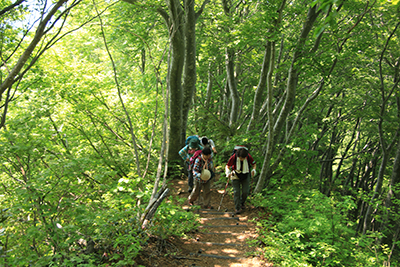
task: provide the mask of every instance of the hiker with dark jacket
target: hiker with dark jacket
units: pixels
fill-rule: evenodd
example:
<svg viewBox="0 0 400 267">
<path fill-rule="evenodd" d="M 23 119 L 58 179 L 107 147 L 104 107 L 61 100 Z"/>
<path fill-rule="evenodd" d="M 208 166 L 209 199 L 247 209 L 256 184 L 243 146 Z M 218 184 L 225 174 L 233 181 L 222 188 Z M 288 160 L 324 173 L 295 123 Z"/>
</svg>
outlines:
<svg viewBox="0 0 400 267">
<path fill-rule="evenodd" d="M 179 154 L 185 162 L 185 165 L 188 171 L 188 192 L 191 193 L 193 189 L 193 174 L 189 167 L 190 167 L 189 163 L 190 159 L 194 154 L 196 150 L 200 150 L 204 148 L 200 145 L 200 141 L 197 137 L 197 139 L 191 139 L 188 144 L 183 147 L 179 152 Z"/>
<path fill-rule="evenodd" d="M 189 201 L 189 205 L 194 205 L 194 201 L 196 201 L 200 194 L 202 189 L 203 203 L 203 208 L 210 209 L 214 208 L 210 205 L 211 197 L 210 192 L 211 186 L 211 180 L 215 174 L 215 170 L 212 159 L 211 154 L 211 147 L 205 147 L 202 151 L 200 155 L 195 158 L 192 172 L 193 174 L 194 186 L 193 190 L 188 199 Z"/>
<path fill-rule="evenodd" d="M 239 147 L 236 151 L 230 158 L 225 168 L 226 176 L 231 179 L 234 191 L 234 195 L 235 213 L 240 214 L 245 208 L 245 203 L 249 195 L 250 191 L 250 173 L 253 178 L 256 174 L 256 164 L 254 160 L 245 147 Z"/>
</svg>

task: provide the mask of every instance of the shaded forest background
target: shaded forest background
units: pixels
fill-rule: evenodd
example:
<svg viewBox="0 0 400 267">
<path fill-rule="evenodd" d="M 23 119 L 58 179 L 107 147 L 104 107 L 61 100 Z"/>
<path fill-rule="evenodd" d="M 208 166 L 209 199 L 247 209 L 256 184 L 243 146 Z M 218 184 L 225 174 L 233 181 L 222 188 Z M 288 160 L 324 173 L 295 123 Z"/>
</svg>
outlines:
<svg viewBox="0 0 400 267">
<path fill-rule="evenodd" d="M 163 203 L 149 225 L 142 227 L 150 208 L 165 189 L 167 180 L 182 177 L 182 161 L 178 154 L 188 135 L 197 134 L 211 138 L 217 145 L 216 164 L 223 167 L 235 145 L 246 144 L 257 162 L 258 172 L 250 201 L 253 205 L 268 208 L 273 215 L 268 221 L 259 221 L 260 238 L 255 245 L 263 247 L 264 256 L 279 266 L 395 266 L 399 265 L 400 197 L 400 50 L 399 29 L 400 5 L 398 0 L 242 1 L 225 0 L 105 1 L 69 0 L 47 1 L 3 0 L 0 4 L 0 261 L 1 266 L 50 266 L 56 262 L 60 266 L 133 266 L 134 260 L 150 235 L 166 238 L 171 235 L 180 235 L 196 227 L 195 218 L 170 203 Z"/>
</svg>

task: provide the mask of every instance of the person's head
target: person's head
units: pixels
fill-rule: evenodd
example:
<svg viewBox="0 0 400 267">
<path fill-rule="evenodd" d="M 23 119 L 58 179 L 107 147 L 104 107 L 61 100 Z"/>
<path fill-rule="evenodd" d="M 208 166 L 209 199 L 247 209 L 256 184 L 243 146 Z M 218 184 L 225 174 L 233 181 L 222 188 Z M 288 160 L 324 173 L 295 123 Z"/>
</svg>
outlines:
<svg viewBox="0 0 400 267">
<path fill-rule="evenodd" d="M 208 138 L 206 137 L 202 137 L 201 142 L 203 145 L 204 146 L 208 145 L 209 143 Z"/>
<path fill-rule="evenodd" d="M 242 162 L 248 155 L 248 150 L 244 148 L 241 148 L 236 151 L 236 155 Z"/>
<path fill-rule="evenodd" d="M 189 144 L 189 148 L 192 149 L 198 149 L 200 148 L 198 140 L 197 140 L 194 139 L 190 140 Z"/>
<path fill-rule="evenodd" d="M 211 151 L 210 147 L 205 147 L 202 151 L 202 156 L 204 160 L 209 160 L 207 159 L 211 158 Z"/>
</svg>

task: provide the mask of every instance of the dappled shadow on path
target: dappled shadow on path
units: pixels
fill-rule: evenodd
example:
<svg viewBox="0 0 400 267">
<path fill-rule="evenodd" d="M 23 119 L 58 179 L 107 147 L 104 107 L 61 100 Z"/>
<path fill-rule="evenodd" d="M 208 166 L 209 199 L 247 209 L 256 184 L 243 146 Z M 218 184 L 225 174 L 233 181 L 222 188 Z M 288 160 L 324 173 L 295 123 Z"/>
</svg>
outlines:
<svg viewBox="0 0 400 267">
<path fill-rule="evenodd" d="M 248 244 L 248 240 L 253 240 L 257 237 L 256 226 L 251 220 L 260 216 L 263 211 L 248 206 L 242 214 L 234 214 L 233 193 L 228 193 L 223 199 L 224 185 L 214 183 L 212 187 L 211 198 L 211 204 L 214 208 L 209 210 L 197 209 L 200 205 L 194 205 L 195 208 L 188 206 L 187 196 L 188 197 L 186 181 L 177 179 L 169 182 L 169 187 L 171 191 L 171 195 L 177 195 L 181 198 L 186 198 L 185 202 L 182 208 L 200 215 L 200 226 L 197 230 L 187 233 L 185 238 L 181 238 L 173 237 L 162 242 L 164 253 L 154 253 L 154 250 L 160 250 L 160 240 L 156 240 L 146 248 L 138 259 L 137 263 L 146 266 L 161 266 L 165 267 L 188 266 L 274 266 L 264 261 L 262 256 L 261 249 Z M 217 210 L 221 203 L 220 211 Z"/>
</svg>

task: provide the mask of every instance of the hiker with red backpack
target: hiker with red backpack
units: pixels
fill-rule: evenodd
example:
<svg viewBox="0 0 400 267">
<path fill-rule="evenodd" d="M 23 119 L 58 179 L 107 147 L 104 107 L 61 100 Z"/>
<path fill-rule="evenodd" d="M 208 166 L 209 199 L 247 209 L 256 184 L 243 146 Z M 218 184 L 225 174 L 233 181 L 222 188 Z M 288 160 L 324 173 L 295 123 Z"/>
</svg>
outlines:
<svg viewBox="0 0 400 267">
<path fill-rule="evenodd" d="M 192 165 L 193 163 L 192 170 L 194 183 L 194 187 L 192 192 L 188 198 L 190 206 L 194 205 L 194 200 L 195 202 L 203 190 L 203 208 L 210 209 L 214 208 L 210 205 L 211 197 L 211 181 L 214 176 L 215 172 L 215 167 L 214 169 L 213 161 L 211 155 L 211 147 L 206 147 L 200 151 L 202 152 L 197 155 L 197 151 L 191 159 Z"/>
<path fill-rule="evenodd" d="M 190 168 L 190 159 L 194 154 L 197 150 L 199 150 L 203 149 L 203 146 L 201 146 L 199 138 L 196 136 L 191 136 L 189 137 L 188 137 L 185 143 L 185 145 L 179 152 L 179 154 L 185 162 L 185 165 L 188 171 L 188 192 L 191 193 L 193 189 L 193 174 Z"/>
<path fill-rule="evenodd" d="M 243 146 L 236 146 L 233 155 L 229 159 L 227 164 L 225 168 L 227 178 L 232 180 L 232 183 L 234 191 L 234 195 L 235 213 L 240 214 L 245 208 L 245 202 L 249 196 L 250 190 L 250 174 L 253 178 L 256 174 L 256 164 L 253 158 L 249 153 L 247 148 Z"/>
</svg>

